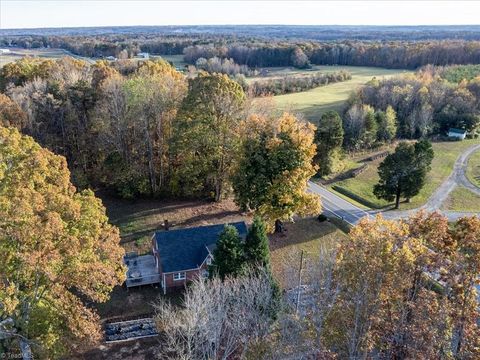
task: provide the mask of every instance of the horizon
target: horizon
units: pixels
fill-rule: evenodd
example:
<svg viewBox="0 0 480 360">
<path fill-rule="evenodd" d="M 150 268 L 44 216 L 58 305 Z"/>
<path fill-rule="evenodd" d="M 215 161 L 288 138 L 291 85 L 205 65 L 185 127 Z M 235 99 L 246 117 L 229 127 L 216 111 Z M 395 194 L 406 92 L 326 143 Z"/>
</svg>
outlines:
<svg viewBox="0 0 480 360">
<path fill-rule="evenodd" d="M 204 26 L 383 26 L 389 27 L 444 26 L 472 26 L 479 25 L 477 14 L 480 13 L 480 3 L 465 1 L 392 1 L 387 3 L 374 1 L 284 1 L 280 2 L 266 1 L 205 1 L 201 0 L 171 1 L 133 1 L 129 0 L 121 1 L 87 1 L 69 0 L 63 1 L 1 0 L 0 5 L 0 30 L 48 29 L 105 27 Z"/>
</svg>

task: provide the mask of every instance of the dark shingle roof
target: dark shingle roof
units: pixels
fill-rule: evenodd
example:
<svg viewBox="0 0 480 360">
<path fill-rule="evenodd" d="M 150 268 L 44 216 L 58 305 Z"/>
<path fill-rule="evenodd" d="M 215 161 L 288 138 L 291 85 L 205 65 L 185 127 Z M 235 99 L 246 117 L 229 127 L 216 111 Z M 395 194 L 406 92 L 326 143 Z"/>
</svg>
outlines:
<svg viewBox="0 0 480 360">
<path fill-rule="evenodd" d="M 450 127 L 449 132 L 460 134 L 465 134 L 466 132 L 466 130 L 455 128 L 451 128 Z"/>
<path fill-rule="evenodd" d="M 156 232 L 154 237 L 157 243 L 160 259 L 162 272 L 173 272 L 182 271 L 199 267 L 208 254 L 207 247 L 213 250 L 213 246 L 217 242 L 219 235 L 223 230 L 226 224 L 221 224 L 217 225 L 213 225 L 190 228 Z M 240 236 L 244 239 L 247 233 L 247 227 L 244 221 L 230 224 L 238 230 Z"/>
</svg>

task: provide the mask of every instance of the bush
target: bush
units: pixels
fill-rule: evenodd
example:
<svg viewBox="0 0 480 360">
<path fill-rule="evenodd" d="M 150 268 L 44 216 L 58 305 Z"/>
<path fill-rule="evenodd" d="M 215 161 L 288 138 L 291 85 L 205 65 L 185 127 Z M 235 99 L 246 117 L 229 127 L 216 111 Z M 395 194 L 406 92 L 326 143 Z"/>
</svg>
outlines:
<svg viewBox="0 0 480 360">
<path fill-rule="evenodd" d="M 320 222 L 324 222 L 328 220 L 327 216 L 322 213 L 323 214 L 320 214 L 317 218 L 318 221 Z"/>
</svg>

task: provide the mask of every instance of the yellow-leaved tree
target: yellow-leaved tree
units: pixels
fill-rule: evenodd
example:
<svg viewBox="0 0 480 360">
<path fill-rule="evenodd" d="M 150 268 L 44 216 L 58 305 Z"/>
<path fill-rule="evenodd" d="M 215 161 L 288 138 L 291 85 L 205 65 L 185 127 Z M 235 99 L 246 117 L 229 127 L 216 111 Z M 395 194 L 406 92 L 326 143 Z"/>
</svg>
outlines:
<svg viewBox="0 0 480 360">
<path fill-rule="evenodd" d="M 91 191 L 77 192 L 70 182 L 70 174 L 65 159 L 41 147 L 30 137 L 21 135 L 16 129 L 0 127 L 0 341 L 0 351 L 16 353 L 21 350 L 25 358 L 32 352 L 39 357 L 55 358 L 67 352 L 80 343 L 93 342 L 101 337 L 97 313 L 85 302 L 103 302 L 107 300 L 113 287 L 123 282 L 125 271 L 122 260 L 125 251 L 120 247 L 118 229 L 109 224 L 104 207 Z"/>
<path fill-rule="evenodd" d="M 234 189 L 236 202 L 243 209 L 256 211 L 261 217 L 265 219 L 269 230 L 273 230 L 273 225 L 276 220 L 290 220 L 295 214 L 302 216 L 317 214 L 321 211 L 321 204 L 318 195 L 307 192 L 308 180 L 316 174 L 317 167 L 313 164 L 313 159 L 316 153 L 316 146 L 314 142 L 315 126 L 309 123 L 300 121 L 293 115 L 285 113 L 278 119 L 271 121 L 259 116 L 252 116 L 244 125 L 246 134 L 244 138 L 237 167 L 234 173 L 232 183 Z"/>
</svg>

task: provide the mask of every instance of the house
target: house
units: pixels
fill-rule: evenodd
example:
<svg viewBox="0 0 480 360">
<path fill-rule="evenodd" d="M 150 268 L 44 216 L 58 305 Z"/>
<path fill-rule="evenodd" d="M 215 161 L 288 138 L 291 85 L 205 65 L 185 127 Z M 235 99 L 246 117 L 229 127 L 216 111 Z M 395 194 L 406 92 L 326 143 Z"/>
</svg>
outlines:
<svg viewBox="0 0 480 360">
<path fill-rule="evenodd" d="M 185 286 L 188 282 L 200 277 L 208 277 L 208 267 L 212 262 L 214 250 L 220 234 L 223 230 L 226 224 L 212 225 L 155 232 L 152 238 L 152 254 L 138 256 L 130 254 L 125 256 L 125 263 L 128 267 L 126 285 L 129 287 L 160 283 L 165 294 L 169 290 Z M 247 226 L 243 221 L 230 224 L 237 229 L 240 236 L 245 240 L 247 233 Z"/>
<path fill-rule="evenodd" d="M 149 53 L 147 52 L 141 52 L 137 54 L 137 56 L 145 59 L 149 59 Z"/>
<path fill-rule="evenodd" d="M 450 128 L 448 131 L 448 137 L 450 138 L 454 138 L 462 140 L 464 140 L 468 131 L 460 129 L 454 128 Z"/>
<path fill-rule="evenodd" d="M 0 48 L 0 55 L 7 54 L 11 52 L 9 49 L 2 48 L 1 50 Z"/>
</svg>

